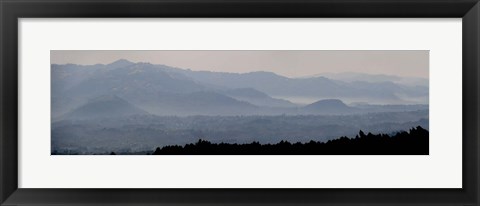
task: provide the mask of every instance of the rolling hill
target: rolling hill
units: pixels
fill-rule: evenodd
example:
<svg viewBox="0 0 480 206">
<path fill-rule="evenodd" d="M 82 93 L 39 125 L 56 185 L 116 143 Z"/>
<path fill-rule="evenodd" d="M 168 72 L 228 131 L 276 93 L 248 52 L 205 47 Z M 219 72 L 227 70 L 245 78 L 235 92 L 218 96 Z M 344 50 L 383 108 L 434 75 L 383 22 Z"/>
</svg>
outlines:
<svg viewBox="0 0 480 206">
<path fill-rule="evenodd" d="M 140 109 L 126 101 L 114 95 L 103 95 L 90 100 L 85 104 L 64 115 L 61 119 L 87 119 L 110 118 L 116 118 L 129 116 L 134 115 L 144 115 L 148 113 Z"/>
</svg>

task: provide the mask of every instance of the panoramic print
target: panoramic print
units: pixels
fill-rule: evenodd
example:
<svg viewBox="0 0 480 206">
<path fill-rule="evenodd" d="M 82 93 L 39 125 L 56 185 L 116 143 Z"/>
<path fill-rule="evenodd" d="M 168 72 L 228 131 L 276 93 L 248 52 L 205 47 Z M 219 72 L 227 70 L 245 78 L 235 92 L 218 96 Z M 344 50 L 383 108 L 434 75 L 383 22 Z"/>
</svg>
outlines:
<svg viewBox="0 0 480 206">
<path fill-rule="evenodd" d="M 118 50 L 51 50 L 51 155 L 429 155 L 429 52 L 421 50 L 307 50 L 164 50 L 152 51 Z"/>
</svg>

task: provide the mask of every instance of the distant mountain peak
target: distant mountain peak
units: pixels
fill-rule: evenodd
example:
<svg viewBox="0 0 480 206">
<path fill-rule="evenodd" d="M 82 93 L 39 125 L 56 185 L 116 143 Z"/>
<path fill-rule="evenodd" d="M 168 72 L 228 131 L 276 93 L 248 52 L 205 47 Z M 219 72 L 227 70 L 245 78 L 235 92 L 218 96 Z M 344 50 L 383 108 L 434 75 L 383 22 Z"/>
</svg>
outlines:
<svg viewBox="0 0 480 206">
<path fill-rule="evenodd" d="M 343 114 L 352 112 L 356 109 L 355 108 L 347 106 L 345 103 L 338 99 L 323 99 L 325 100 L 320 100 L 304 107 L 307 111 L 313 112 L 317 112 L 325 114 Z"/>
<path fill-rule="evenodd" d="M 81 106 L 66 114 L 63 118 L 72 119 L 82 119 L 101 118 L 118 117 L 125 116 L 141 114 L 149 114 L 142 110 L 131 104 L 125 100 L 115 95 L 103 95 L 95 98 L 90 99 L 87 103 Z"/>
<path fill-rule="evenodd" d="M 115 67 L 118 67 L 116 68 L 120 67 L 124 67 L 129 66 L 134 64 L 136 64 L 132 62 L 125 59 L 120 59 L 118 60 L 113 62 L 107 65 Z"/>
<path fill-rule="evenodd" d="M 134 63 L 126 59 L 121 58 L 123 59 L 119 59 L 111 63 L 111 64 L 114 63 Z"/>
<path fill-rule="evenodd" d="M 324 100 L 320 100 L 309 105 L 324 106 L 339 106 L 346 107 L 347 105 L 342 101 L 338 99 L 322 99 Z"/>
</svg>

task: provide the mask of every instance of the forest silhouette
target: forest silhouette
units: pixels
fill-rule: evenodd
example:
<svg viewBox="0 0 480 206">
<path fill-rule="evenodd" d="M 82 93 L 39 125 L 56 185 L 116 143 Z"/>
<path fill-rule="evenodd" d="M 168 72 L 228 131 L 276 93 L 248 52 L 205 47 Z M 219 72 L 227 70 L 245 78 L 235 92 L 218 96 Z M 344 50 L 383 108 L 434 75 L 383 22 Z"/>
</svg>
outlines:
<svg viewBox="0 0 480 206">
<path fill-rule="evenodd" d="M 214 143 L 200 139 L 198 142 L 181 146 L 178 145 L 159 147 L 151 154 L 156 155 L 429 155 L 429 131 L 419 126 L 418 126 L 407 131 L 399 132 L 391 136 L 387 134 L 366 134 L 360 130 L 359 134 L 354 138 L 343 137 L 325 142 L 312 141 L 304 143 L 291 143 L 287 141 L 282 141 L 275 144 L 262 144 L 255 142 L 244 144 Z"/>
</svg>

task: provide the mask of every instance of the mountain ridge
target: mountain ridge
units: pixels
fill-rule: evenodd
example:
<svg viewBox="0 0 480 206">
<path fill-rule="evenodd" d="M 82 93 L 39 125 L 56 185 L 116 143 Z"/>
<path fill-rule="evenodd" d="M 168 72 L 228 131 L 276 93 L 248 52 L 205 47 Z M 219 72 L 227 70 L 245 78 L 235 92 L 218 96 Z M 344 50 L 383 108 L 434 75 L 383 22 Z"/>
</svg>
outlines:
<svg viewBox="0 0 480 206">
<path fill-rule="evenodd" d="M 106 65 L 92 65 L 88 66 L 74 65 L 60 65 L 52 64 L 52 117 L 58 117 L 78 107 L 89 99 L 104 95 L 115 95 L 148 112 L 161 115 L 189 114 L 235 115 L 270 114 L 294 114 L 311 112 L 320 114 L 349 113 L 361 111 L 345 105 L 338 104 L 329 110 L 316 108 L 311 105 L 304 108 L 285 99 L 271 96 L 280 96 L 299 95 L 318 101 L 330 99 L 341 100 L 342 104 L 345 100 L 362 102 L 367 99 L 374 103 L 378 100 L 382 104 L 391 102 L 404 104 L 398 95 L 405 94 L 412 98 L 419 98 L 428 97 L 428 90 L 411 92 L 412 88 L 408 88 L 391 82 L 343 82 L 322 77 L 303 79 L 288 78 L 271 72 L 262 71 L 243 73 L 232 73 L 201 71 L 197 71 L 141 62 L 135 63 L 121 59 Z M 367 108 L 371 111 L 376 109 Z"/>
</svg>

